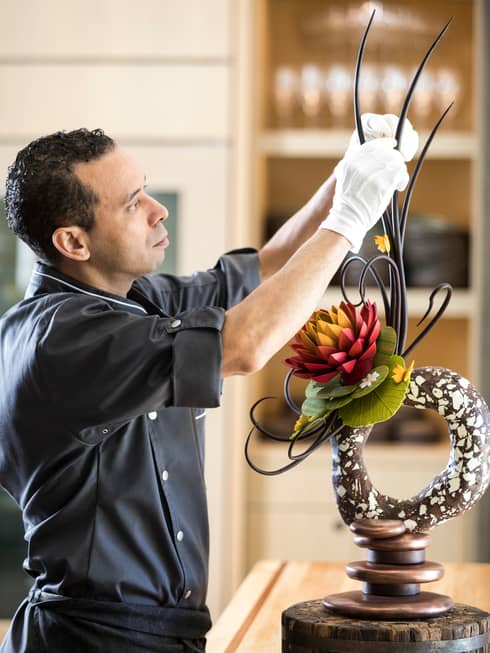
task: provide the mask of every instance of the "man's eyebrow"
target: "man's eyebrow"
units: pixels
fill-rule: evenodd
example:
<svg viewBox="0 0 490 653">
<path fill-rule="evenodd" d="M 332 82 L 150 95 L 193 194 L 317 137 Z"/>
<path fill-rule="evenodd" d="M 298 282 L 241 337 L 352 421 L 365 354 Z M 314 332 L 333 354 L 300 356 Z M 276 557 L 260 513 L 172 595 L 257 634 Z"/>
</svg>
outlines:
<svg viewBox="0 0 490 653">
<path fill-rule="evenodd" d="M 140 192 L 145 188 L 144 184 L 143 187 L 141 187 L 129 193 L 126 197 L 124 201 L 124 204 L 130 203 L 132 199 Z M 146 175 L 144 178 L 144 182 L 146 185 Z"/>
</svg>

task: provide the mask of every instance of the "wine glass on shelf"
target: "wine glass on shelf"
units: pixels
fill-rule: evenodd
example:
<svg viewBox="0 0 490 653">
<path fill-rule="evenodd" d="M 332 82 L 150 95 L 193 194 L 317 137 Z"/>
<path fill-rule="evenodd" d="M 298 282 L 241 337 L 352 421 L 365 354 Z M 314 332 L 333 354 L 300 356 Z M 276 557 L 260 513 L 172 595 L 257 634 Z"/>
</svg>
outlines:
<svg viewBox="0 0 490 653">
<path fill-rule="evenodd" d="M 350 69 L 341 64 L 334 63 L 327 69 L 324 80 L 324 89 L 326 102 L 333 125 L 338 128 L 346 126 L 347 115 L 350 119 L 350 114 L 352 103 L 352 90 L 353 78 Z"/>
<path fill-rule="evenodd" d="M 429 70 L 424 70 L 417 83 L 416 89 L 412 97 L 411 106 L 415 123 L 418 128 L 429 129 L 431 116 L 432 112 L 436 87 L 434 74 Z"/>
<path fill-rule="evenodd" d="M 376 111 L 380 89 L 380 76 L 378 68 L 373 64 L 365 64 L 359 79 L 359 97 L 361 108 L 361 112 L 368 111 Z"/>
<path fill-rule="evenodd" d="M 318 119 L 321 111 L 323 78 L 322 73 L 319 67 L 313 64 L 305 64 L 301 70 L 300 94 L 301 106 L 305 119 L 306 125 L 311 127 L 318 126 Z"/>
<path fill-rule="evenodd" d="M 399 114 L 408 86 L 408 75 L 400 66 L 392 65 L 387 65 L 381 70 L 380 85 L 380 98 L 383 108 L 384 113 Z"/>
<path fill-rule="evenodd" d="M 289 66 L 280 66 L 275 72 L 273 89 L 274 105 L 278 126 L 281 128 L 291 127 L 293 123 L 293 118 L 298 99 L 298 86 L 299 88 L 298 76 L 295 70 Z"/>
<path fill-rule="evenodd" d="M 442 68 L 437 71 L 435 81 L 435 87 L 434 102 L 440 114 L 454 101 L 454 104 L 444 120 L 446 126 L 450 126 L 458 109 L 458 103 L 461 93 L 461 87 L 460 76 L 452 68 Z"/>
</svg>

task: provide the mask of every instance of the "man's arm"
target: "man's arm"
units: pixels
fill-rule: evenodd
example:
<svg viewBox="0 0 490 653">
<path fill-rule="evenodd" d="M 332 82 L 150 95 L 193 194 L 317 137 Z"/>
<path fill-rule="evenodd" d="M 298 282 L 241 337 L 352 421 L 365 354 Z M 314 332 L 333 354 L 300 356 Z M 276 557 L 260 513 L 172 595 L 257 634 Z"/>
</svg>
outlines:
<svg viewBox="0 0 490 653">
<path fill-rule="evenodd" d="M 328 214 L 332 206 L 335 187 L 335 178 L 333 173 L 320 187 L 307 203 L 286 222 L 259 251 L 259 262 L 261 281 L 265 280 L 279 270 L 304 243 L 311 237 Z"/>
<path fill-rule="evenodd" d="M 223 350 L 222 373 L 223 378 L 235 374 L 248 374 L 259 370 L 285 342 L 291 338 L 315 309 L 319 299 L 350 247 L 349 241 L 339 234 L 325 229 L 318 229 L 314 234 L 290 259 L 278 272 L 269 278 L 241 302 L 227 311 L 222 332 L 222 346 Z"/>
<path fill-rule="evenodd" d="M 274 273 L 246 298 L 226 312 L 222 333 L 222 376 L 251 373 L 260 369 L 299 329 L 315 309 L 327 285 L 351 246 L 359 247 L 366 232 L 381 216 L 395 190 L 402 190 L 406 187 L 409 177 L 402 155 L 394 149 L 395 140 L 386 138 L 373 140 L 349 151 L 336 168 L 336 184 L 331 210 L 317 231 Z"/>
</svg>

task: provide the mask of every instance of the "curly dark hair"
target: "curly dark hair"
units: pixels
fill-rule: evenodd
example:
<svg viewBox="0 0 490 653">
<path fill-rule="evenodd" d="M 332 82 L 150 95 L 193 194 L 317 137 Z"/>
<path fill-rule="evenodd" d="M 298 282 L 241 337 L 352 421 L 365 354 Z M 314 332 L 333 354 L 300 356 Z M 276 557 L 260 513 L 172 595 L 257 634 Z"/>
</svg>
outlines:
<svg viewBox="0 0 490 653">
<path fill-rule="evenodd" d="M 52 234 L 60 226 L 78 225 L 88 231 L 94 226 L 95 217 L 94 209 L 99 200 L 95 192 L 89 187 L 82 183 L 73 170 L 75 164 L 95 160 L 116 147 L 115 142 L 100 129 L 90 130 L 82 128 L 68 132 L 61 131 L 36 139 L 20 151 L 8 170 L 5 200 L 8 226 L 42 259 L 55 263 L 60 255 L 52 243 Z"/>
</svg>

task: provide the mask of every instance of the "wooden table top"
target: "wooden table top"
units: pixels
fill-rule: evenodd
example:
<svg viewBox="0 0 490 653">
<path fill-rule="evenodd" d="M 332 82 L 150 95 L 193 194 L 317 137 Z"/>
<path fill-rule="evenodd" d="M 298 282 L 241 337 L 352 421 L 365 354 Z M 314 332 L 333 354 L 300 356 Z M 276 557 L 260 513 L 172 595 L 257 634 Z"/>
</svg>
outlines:
<svg viewBox="0 0 490 653">
<path fill-rule="evenodd" d="M 348 578 L 344 571 L 345 563 L 261 561 L 255 565 L 238 590 L 230 603 L 213 627 L 208 636 L 207 653 L 281 653 L 281 612 L 290 605 L 307 600 L 320 598 L 330 593 L 359 589 L 360 584 Z M 450 595 L 455 601 L 469 604 L 490 612 L 490 564 L 450 564 L 445 565 L 445 577 L 441 580 L 427 585 L 427 590 Z M 6 632 L 8 621 L 0 619 L 0 642 Z"/>
<path fill-rule="evenodd" d="M 261 561 L 255 565 L 238 590 L 230 603 L 213 627 L 208 636 L 207 653 L 281 653 L 281 612 L 291 605 L 303 601 L 322 598 L 328 594 L 360 589 L 360 583 L 349 579 L 344 572 L 345 563 Z M 490 612 L 490 564 L 453 564 L 445 563 L 445 577 L 439 581 L 427 584 L 423 589 L 451 596 L 457 602 L 466 603 Z"/>
</svg>

